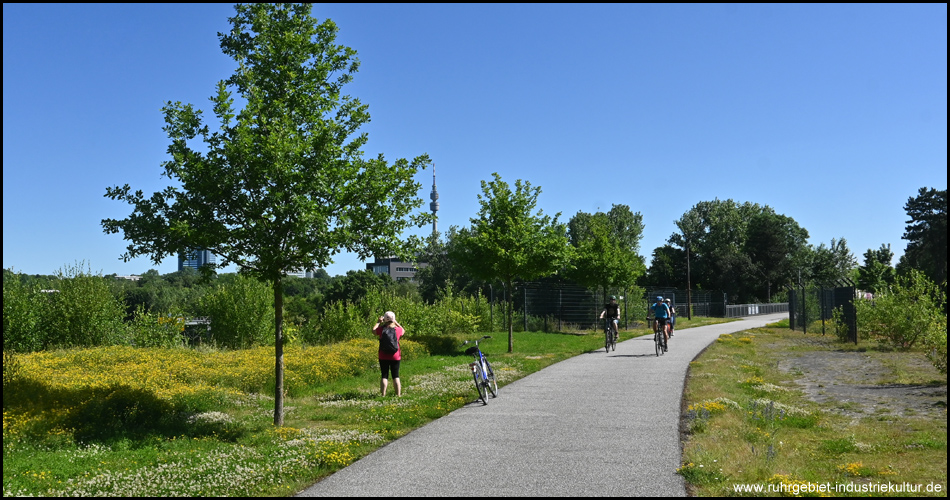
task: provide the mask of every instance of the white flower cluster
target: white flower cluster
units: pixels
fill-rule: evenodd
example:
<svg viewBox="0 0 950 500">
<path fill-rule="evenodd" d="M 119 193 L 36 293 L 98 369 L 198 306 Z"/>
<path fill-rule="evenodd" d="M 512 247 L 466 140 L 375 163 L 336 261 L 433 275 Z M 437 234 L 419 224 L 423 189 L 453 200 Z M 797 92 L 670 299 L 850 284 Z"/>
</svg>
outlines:
<svg viewBox="0 0 950 500">
<path fill-rule="evenodd" d="M 211 412 L 206 412 L 193 415 L 188 418 L 188 422 L 191 424 L 200 423 L 198 422 L 216 424 L 214 423 L 227 424 L 233 422 L 233 418 L 225 412 L 213 411 Z"/>
<path fill-rule="evenodd" d="M 805 416 L 811 415 L 810 411 L 797 407 L 777 402 L 764 398 L 752 400 L 752 403 L 761 409 L 772 403 L 774 409 L 777 410 L 784 411 L 786 415 Z"/>
<path fill-rule="evenodd" d="M 720 397 L 713 400 L 713 402 L 719 403 L 729 408 L 737 410 L 741 408 L 739 403 L 724 397 Z"/>
<path fill-rule="evenodd" d="M 378 434 L 362 432 L 354 430 L 350 430 L 336 431 L 328 433 L 323 433 L 319 430 L 310 428 L 301 429 L 302 436 L 286 442 L 288 446 L 314 445 L 321 442 L 328 441 L 348 443 L 350 442 L 367 443 L 372 443 L 384 440 L 384 438 Z"/>
<path fill-rule="evenodd" d="M 89 445 L 82 447 L 68 453 L 68 459 L 71 463 L 75 459 L 80 459 L 104 454 L 112 451 L 111 447 L 95 443 L 94 443 Z"/>
<path fill-rule="evenodd" d="M 224 450 L 217 450 L 206 453 L 175 453 L 172 461 L 125 472 L 110 471 L 78 479 L 69 479 L 62 490 L 51 490 L 46 493 L 51 496 L 104 496 L 121 497 L 148 496 L 206 496 L 213 493 L 231 496 L 249 495 L 259 491 L 262 484 L 276 484 L 281 482 L 281 468 L 296 469 L 306 465 L 303 457 L 297 454 L 277 457 L 262 457 L 256 450 L 240 447 Z"/>
<path fill-rule="evenodd" d="M 769 383 L 765 382 L 763 383 L 754 385 L 751 387 L 752 389 L 768 393 L 785 392 L 789 391 L 786 388 Z"/>
</svg>

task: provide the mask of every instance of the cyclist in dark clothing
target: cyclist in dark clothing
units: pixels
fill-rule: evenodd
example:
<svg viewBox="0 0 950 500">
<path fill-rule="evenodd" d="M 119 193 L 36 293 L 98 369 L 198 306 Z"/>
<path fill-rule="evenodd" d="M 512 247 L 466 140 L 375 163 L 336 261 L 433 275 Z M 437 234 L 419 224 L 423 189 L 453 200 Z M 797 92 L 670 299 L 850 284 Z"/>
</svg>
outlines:
<svg viewBox="0 0 950 500">
<path fill-rule="evenodd" d="M 600 315 L 600 319 L 608 318 L 613 320 L 610 323 L 614 337 L 615 343 L 619 338 L 618 324 L 620 315 L 620 308 L 616 296 L 611 295 L 609 303 L 605 304 L 604 309 Z"/>
</svg>

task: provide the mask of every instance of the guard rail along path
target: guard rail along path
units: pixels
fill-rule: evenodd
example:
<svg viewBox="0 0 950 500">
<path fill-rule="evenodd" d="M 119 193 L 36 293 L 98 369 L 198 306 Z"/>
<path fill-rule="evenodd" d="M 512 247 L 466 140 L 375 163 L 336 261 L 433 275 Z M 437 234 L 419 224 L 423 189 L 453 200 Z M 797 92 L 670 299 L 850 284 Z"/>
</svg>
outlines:
<svg viewBox="0 0 950 500">
<path fill-rule="evenodd" d="M 674 472 L 681 464 L 679 426 L 682 391 L 689 362 L 720 335 L 766 325 L 788 317 L 787 313 L 742 318 L 738 321 L 677 331 L 668 354 L 656 357 L 652 334 L 621 342 L 610 354 L 599 349 L 568 359 L 500 388 L 500 395 L 488 405 L 472 403 L 410 433 L 301 492 L 301 496 L 686 496 L 684 480 Z M 605 377 L 617 381 L 606 391 L 603 382 Z"/>
</svg>

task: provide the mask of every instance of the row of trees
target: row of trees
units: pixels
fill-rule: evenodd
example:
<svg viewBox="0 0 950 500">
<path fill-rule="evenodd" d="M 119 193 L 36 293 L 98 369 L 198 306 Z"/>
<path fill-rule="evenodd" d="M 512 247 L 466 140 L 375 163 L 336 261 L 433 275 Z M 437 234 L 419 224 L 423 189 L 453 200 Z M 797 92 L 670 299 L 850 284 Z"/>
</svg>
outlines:
<svg viewBox="0 0 950 500">
<path fill-rule="evenodd" d="M 653 251 L 653 262 L 645 280 L 648 285 L 688 285 L 696 289 L 721 290 L 728 293 L 731 303 L 772 302 L 774 294 L 783 290 L 784 285 L 803 282 L 830 282 L 848 276 L 856 262 L 844 238 L 832 240 L 829 247 L 822 243 L 817 246 L 807 244 L 808 232 L 790 217 L 775 212 L 771 207 L 748 202 L 715 199 L 698 203 L 675 222 L 680 231 L 670 236 L 668 244 Z"/>
</svg>

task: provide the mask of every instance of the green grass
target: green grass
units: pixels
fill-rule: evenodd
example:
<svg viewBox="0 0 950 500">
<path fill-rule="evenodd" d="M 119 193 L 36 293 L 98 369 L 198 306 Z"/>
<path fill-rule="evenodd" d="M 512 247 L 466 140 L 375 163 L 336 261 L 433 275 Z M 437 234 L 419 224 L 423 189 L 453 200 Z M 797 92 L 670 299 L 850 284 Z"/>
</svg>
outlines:
<svg viewBox="0 0 950 500">
<path fill-rule="evenodd" d="M 403 347 L 408 354 L 401 367 L 403 397 L 379 397 L 379 378 L 374 349 L 368 341 L 340 344 L 321 351 L 286 351 L 286 390 L 284 427 L 273 427 L 273 350 L 231 351 L 115 348 L 77 349 L 4 358 L 3 476 L 4 495 L 63 496 L 287 496 L 295 493 L 412 430 L 477 400 L 461 343 L 478 335 L 453 336 L 408 338 Z M 567 358 L 602 348 L 601 332 L 557 333 L 515 332 L 513 353 L 507 353 L 507 333 L 496 333 L 482 344 L 502 386 Z M 621 331 L 621 341 L 648 333 L 645 327 Z M 681 321 L 680 328 L 717 320 Z"/>
<path fill-rule="evenodd" d="M 841 373 L 841 380 L 857 384 L 878 384 L 947 385 L 932 366 L 920 361 L 920 353 L 888 352 L 835 343 L 802 343 L 803 333 L 780 328 L 764 328 L 722 336 L 691 363 L 684 395 L 683 435 L 683 464 L 678 471 L 686 480 L 689 493 L 695 496 L 780 495 L 776 492 L 739 493 L 736 485 L 757 485 L 796 491 L 822 484 L 859 485 L 908 483 L 922 488 L 913 495 L 945 496 L 947 487 L 946 408 L 923 412 L 905 412 L 899 417 L 886 412 L 860 418 L 840 410 L 853 410 L 861 406 L 852 402 L 836 401 L 820 404 L 807 399 L 795 381 L 802 371 L 783 372 L 777 366 L 792 353 L 796 356 L 819 350 L 853 352 L 885 367 L 862 382 L 856 374 Z M 855 496 L 866 493 L 838 491 L 831 496 Z M 728 401 L 736 404 L 719 408 L 714 401 Z M 940 491 L 927 490 L 928 485 L 940 486 Z"/>
</svg>

